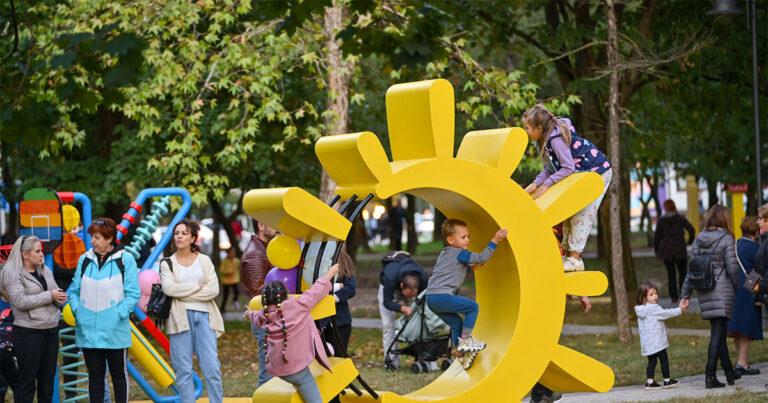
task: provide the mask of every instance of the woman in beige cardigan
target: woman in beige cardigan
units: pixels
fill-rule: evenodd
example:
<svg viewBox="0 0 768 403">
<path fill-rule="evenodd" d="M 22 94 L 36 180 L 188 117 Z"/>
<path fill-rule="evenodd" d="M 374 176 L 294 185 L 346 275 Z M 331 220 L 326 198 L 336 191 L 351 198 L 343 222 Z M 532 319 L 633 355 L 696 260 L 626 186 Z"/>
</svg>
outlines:
<svg viewBox="0 0 768 403">
<path fill-rule="evenodd" d="M 220 291 L 217 276 L 210 258 L 200 252 L 195 242 L 198 236 L 199 226 L 197 222 L 189 219 L 184 219 L 173 227 L 173 236 L 175 253 L 168 259 L 164 259 L 160 264 L 163 293 L 173 298 L 169 317 L 166 324 L 166 329 L 170 337 L 171 361 L 176 377 L 176 383 L 182 403 L 191 403 L 195 402 L 193 379 L 193 353 L 197 354 L 200 366 L 204 377 L 210 403 L 221 403 L 223 399 L 223 389 L 219 361 L 217 353 L 217 338 L 224 333 L 223 319 L 214 300 Z"/>
</svg>

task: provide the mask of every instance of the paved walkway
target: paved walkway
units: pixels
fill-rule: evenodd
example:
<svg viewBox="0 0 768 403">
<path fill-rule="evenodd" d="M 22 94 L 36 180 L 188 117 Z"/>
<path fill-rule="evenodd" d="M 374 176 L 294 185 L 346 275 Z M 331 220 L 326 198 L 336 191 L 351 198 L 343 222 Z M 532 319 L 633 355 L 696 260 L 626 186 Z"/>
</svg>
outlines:
<svg viewBox="0 0 768 403">
<path fill-rule="evenodd" d="M 705 389 L 704 375 L 698 375 L 690 376 L 679 379 L 680 385 L 673 388 L 657 390 L 645 390 L 643 385 L 621 387 L 617 387 L 605 393 L 580 393 L 566 394 L 562 401 L 569 402 L 628 402 L 674 400 L 680 398 L 710 398 L 714 401 L 725 401 L 727 395 L 743 391 L 750 392 L 767 392 L 765 385 L 768 380 L 768 363 L 752 364 L 753 368 L 761 369 L 761 374 L 754 376 L 742 376 L 734 386 L 727 386 L 723 388 L 711 389 Z M 718 379 L 725 384 L 725 377 L 722 371 L 718 371 Z"/>
</svg>

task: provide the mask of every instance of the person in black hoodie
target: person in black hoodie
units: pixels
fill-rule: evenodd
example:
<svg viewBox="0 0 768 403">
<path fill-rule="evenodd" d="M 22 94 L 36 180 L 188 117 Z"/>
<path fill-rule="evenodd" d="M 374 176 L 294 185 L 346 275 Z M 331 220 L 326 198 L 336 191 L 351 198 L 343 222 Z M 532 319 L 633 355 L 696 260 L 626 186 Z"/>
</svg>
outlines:
<svg viewBox="0 0 768 403">
<path fill-rule="evenodd" d="M 400 303 L 412 300 L 427 287 L 427 281 L 428 277 L 422 266 L 412 260 L 406 251 L 395 251 L 385 255 L 382 259 L 383 268 L 380 275 L 380 284 L 378 296 L 380 314 L 383 326 L 383 345 L 385 357 L 385 361 L 390 369 L 399 369 L 399 355 L 386 354 L 395 337 L 394 324 L 396 313 L 411 314 L 410 303 Z"/>
</svg>

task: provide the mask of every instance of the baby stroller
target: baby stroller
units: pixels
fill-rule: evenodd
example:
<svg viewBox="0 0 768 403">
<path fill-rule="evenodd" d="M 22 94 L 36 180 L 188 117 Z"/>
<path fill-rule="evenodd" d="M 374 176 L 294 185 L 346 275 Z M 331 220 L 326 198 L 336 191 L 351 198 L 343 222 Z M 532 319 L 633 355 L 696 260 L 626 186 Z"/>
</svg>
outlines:
<svg viewBox="0 0 768 403">
<path fill-rule="evenodd" d="M 451 339 L 449 330 L 443 321 L 426 306 L 426 290 L 421 292 L 411 306 L 412 312 L 410 316 L 402 316 L 396 320 L 395 325 L 397 333 L 395 339 L 388 349 L 385 358 L 392 354 L 403 354 L 414 357 L 416 361 L 412 364 L 411 369 L 412 373 L 430 372 L 438 369 L 436 361 L 441 358 L 445 358 L 440 365 L 440 369 L 445 370 L 451 365 Z M 395 370 L 393 364 L 385 359 L 385 365 L 388 370 Z M 407 343 L 405 347 L 400 349 L 398 343 Z"/>
</svg>

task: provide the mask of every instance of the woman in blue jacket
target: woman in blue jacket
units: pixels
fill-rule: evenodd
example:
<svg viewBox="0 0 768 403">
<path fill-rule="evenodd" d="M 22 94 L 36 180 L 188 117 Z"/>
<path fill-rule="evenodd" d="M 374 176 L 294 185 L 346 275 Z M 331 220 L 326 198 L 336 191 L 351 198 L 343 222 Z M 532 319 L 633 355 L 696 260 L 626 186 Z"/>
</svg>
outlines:
<svg viewBox="0 0 768 403">
<path fill-rule="evenodd" d="M 81 348 L 89 375 L 89 396 L 91 401 L 99 402 L 104 400 L 105 387 L 104 376 L 108 365 L 113 384 L 115 402 L 123 403 L 128 401 L 128 384 L 126 368 L 126 360 L 127 348 L 131 346 L 131 331 L 129 315 L 139 301 L 140 293 L 137 265 L 131 254 L 124 253 L 122 246 L 116 242 L 116 223 L 108 218 L 100 218 L 92 223 L 87 230 L 91 236 L 93 248 L 80 257 L 69 293 L 69 302 L 75 318 L 76 345 Z"/>
</svg>

